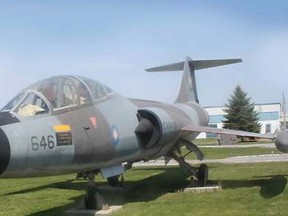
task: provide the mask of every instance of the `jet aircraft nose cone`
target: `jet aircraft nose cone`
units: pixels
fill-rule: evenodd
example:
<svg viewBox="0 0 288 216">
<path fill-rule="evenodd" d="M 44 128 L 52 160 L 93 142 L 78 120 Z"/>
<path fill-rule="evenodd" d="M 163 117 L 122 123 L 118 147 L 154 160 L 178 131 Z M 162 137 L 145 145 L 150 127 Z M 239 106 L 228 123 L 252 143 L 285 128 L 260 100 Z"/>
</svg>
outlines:
<svg viewBox="0 0 288 216">
<path fill-rule="evenodd" d="M 5 171 L 9 163 L 10 159 L 11 152 L 10 147 L 9 141 L 4 131 L 0 127 L 0 175 Z"/>
<path fill-rule="evenodd" d="M 288 130 L 287 130 L 280 132 L 276 137 L 275 144 L 278 150 L 281 150 L 279 151 L 283 152 L 287 153 L 288 151 Z"/>
</svg>

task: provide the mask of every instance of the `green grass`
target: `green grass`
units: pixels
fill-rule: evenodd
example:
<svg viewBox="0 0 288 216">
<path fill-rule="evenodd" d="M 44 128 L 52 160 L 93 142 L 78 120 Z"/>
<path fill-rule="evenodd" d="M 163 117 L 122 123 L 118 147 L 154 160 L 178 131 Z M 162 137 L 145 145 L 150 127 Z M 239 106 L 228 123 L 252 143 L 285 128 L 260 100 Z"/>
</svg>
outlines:
<svg viewBox="0 0 288 216">
<path fill-rule="evenodd" d="M 219 164 L 209 164 L 209 179 L 222 185 L 223 190 L 219 192 L 200 194 L 187 194 L 176 192 L 189 183 L 187 173 L 178 167 L 135 168 L 125 173 L 125 190 L 102 190 L 101 193 L 106 200 L 111 205 L 124 205 L 123 209 L 112 215 L 116 216 L 165 215 L 273 215 L 286 215 L 286 208 L 288 196 L 287 182 L 288 168 L 287 163 L 259 163 L 255 164 L 235 164 L 231 165 Z M 80 201 L 85 193 L 87 181 L 83 180 L 75 180 L 75 175 L 64 175 L 51 177 L 16 179 L 0 179 L 0 215 L 62 215 L 66 210 L 76 206 Z M 229 149 L 202 148 L 207 158 L 223 158 L 231 156 L 258 154 L 278 153 L 275 149 L 265 148 L 245 148 Z M 100 186 L 105 182 L 100 176 L 95 179 Z"/>
<path fill-rule="evenodd" d="M 200 138 L 202 139 L 197 139 L 193 140 L 193 144 L 194 143 L 197 145 L 213 145 L 211 146 L 215 145 L 218 145 L 218 141 L 217 138 L 202 138 L 204 139 Z M 255 144 L 271 143 L 271 140 L 267 140 L 253 141 L 241 142 L 241 139 L 238 139 L 238 142 L 234 144 L 240 145 Z"/>
<path fill-rule="evenodd" d="M 194 143 L 197 145 L 218 145 L 218 143 L 217 138 L 208 138 L 206 139 L 197 139 L 193 140 L 193 144 Z"/>
<path fill-rule="evenodd" d="M 210 179 L 214 181 L 219 181 L 223 188 L 220 192 L 201 194 L 193 194 L 175 193 L 174 191 L 184 183 L 181 179 L 185 175 L 182 170 L 175 168 L 170 168 L 165 171 L 159 170 L 159 174 L 153 177 L 147 178 L 140 188 L 132 190 L 135 194 L 129 203 L 125 205 L 123 210 L 115 214 L 115 216 L 130 215 L 168 215 L 172 214 L 177 215 L 286 215 L 285 204 L 287 201 L 288 195 L 286 187 L 287 181 L 287 167 L 285 163 L 272 163 L 268 164 L 224 165 L 217 165 L 215 164 L 210 167 Z M 146 199 L 148 194 L 151 199 Z"/>
<path fill-rule="evenodd" d="M 85 184 L 81 182 L 72 182 L 68 180 L 74 178 L 74 175 L 67 175 L 65 176 L 47 177 L 43 178 L 9 179 L 1 179 L 0 182 L 0 207 L 0 215 L 40 215 L 47 210 L 49 212 L 52 208 L 54 212 L 50 215 L 60 215 L 64 212 L 65 206 L 71 206 L 75 205 L 75 200 L 79 200 L 80 196 L 84 194 L 83 187 L 85 190 Z"/>
<path fill-rule="evenodd" d="M 201 145 L 200 147 L 201 151 L 205 154 L 205 159 L 223 159 L 228 157 L 243 156 L 255 155 L 266 154 L 278 154 L 282 153 L 275 148 L 261 148 L 257 147 L 245 148 L 201 148 Z M 187 159 L 196 159 L 196 157 L 194 153 L 190 153 L 186 158 Z M 185 148 L 181 148 L 182 154 L 185 154 L 189 151 Z"/>
<path fill-rule="evenodd" d="M 177 167 L 136 169 L 128 171 L 125 176 L 125 185 L 130 190 L 118 191 L 102 191 L 102 194 L 109 204 L 116 205 L 124 205 L 122 210 L 114 214 L 114 216 L 135 215 L 166 215 L 170 214 L 179 215 L 286 215 L 286 206 L 288 197 L 287 182 L 287 177 L 288 171 L 286 163 L 267 163 L 263 164 L 239 164 L 229 165 L 213 164 L 209 165 L 210 171 L 210 180 L 217 182 L 222 185 L 223 190 L 219 192 L 200 194 L 187 194 L 176 192 L 182 187 L 188 183 L 188 177 L 185 171 Z M 86 181 L 72 181 L 75 175 L 66 175 L 53 177 L 24 179 L 4 179 L 0 180 L 1 187 L 0 190 L 0 215 L 61 215 L 65 210 L 77 205 L 85 191 Z M 96 180 L 102 184 L 102 179 L 98 176 Z"/>
</svg>

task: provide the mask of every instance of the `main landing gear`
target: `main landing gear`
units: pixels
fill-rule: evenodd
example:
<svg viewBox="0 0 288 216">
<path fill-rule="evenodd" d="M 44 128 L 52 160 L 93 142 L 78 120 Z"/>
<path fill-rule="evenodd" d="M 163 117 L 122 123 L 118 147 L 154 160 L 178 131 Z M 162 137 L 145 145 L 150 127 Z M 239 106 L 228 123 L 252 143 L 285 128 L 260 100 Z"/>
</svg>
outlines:
<svg viewBox="0 0 288 216">
<path fill-rule="evenodd" d="M 190 174 L 191 178 L 191 184 L 195 185 L 195 184 L 203 187 L 207 184 L 208 178 L 208 166 L 205 164 L 201 164 L 198 168 L 196 167 L 191 166 L 190 164 L 185 161 L 185 157 L 192 152 L 194 152 L 199 160 L 203 160 L 204 156 L 200 149 L 197 146 L 190 142 L 183 140 L 180 141 L 186 146 L 188 150 L 190 150 L 187 154 L 183 156 L 181 153 L 180 149 L 178 148 L 171 153 L 170 153 L 169 157 L 173 158 L 175 160 L 179 163 L 180 167 L 184 168 Z"/>
<path fill-rule="evenodd" d="M 198 169 L 197 175 L 196 176 L 198 180 L 199 185 L 201 186 L 205 186 L 207 184 L 208 178 L 208 166 L 205 164 L 201 164 Z"/>
</svg>

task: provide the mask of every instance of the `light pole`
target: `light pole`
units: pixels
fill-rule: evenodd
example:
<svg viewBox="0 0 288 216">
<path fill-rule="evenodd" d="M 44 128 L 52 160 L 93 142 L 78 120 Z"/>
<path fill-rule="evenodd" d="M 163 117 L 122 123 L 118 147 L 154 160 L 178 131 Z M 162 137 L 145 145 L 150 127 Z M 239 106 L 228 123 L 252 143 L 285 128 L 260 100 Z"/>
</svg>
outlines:
<svg viewBox="0 0 288 216">
<path fill-rule="evenodd" d="M 283 90 L 282 106 L 283 120 L 283 127 L 285 131 L 287 127 L 286 126 L 286 102 L 284 92 Z"/>
</svg>

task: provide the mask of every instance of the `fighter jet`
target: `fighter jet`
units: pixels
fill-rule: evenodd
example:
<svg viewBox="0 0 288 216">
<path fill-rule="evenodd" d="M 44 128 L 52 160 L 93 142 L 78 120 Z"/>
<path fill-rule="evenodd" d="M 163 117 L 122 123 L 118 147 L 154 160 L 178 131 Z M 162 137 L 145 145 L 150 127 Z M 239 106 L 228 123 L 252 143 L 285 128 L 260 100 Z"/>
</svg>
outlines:
<svg viewBox="0 0 288 216">
<path fill-rule="evenodd" d="M 145 100 L 125 98 L 107 86 L 88 78 L 77 76 L 58 76 L 42 80 L 30 86 L 22 91 L 0 110 L 0 177 L 5 178 L 56 175 L 67 173 L 100 173 L 112 185 L 117 185 L 118 177 L 122 174 L 136 162 L 147 161 L 163 157 L 167 161 L 173 158 L 179 163 L 181 167 L 185 168 L 200 185 L 206 185 L 208 169 L 205 164 L 195 167 L 187 163 L 181 152 L 181 147 L 185 146 L 197 155 L 198 159 L 202 160 L 204 156 L 201 151 L 192 141 L 202 132 L 207 132 L 231 135 L 266 138 L 270 139 L 274 136 L 240 131 L 220 129 L 208 127 L 209 115 L 199 103 L 196 84 L 195 71 L 207 68 L 242 62 L 242 59 L 202 60 L 193 61 L 188 56 L 185 61 L 153 68 L 146 70 L 150 72 L 171 71 L 183 71 L 182 82 L 178 96 L 173 104 Z"/>
</svg>

